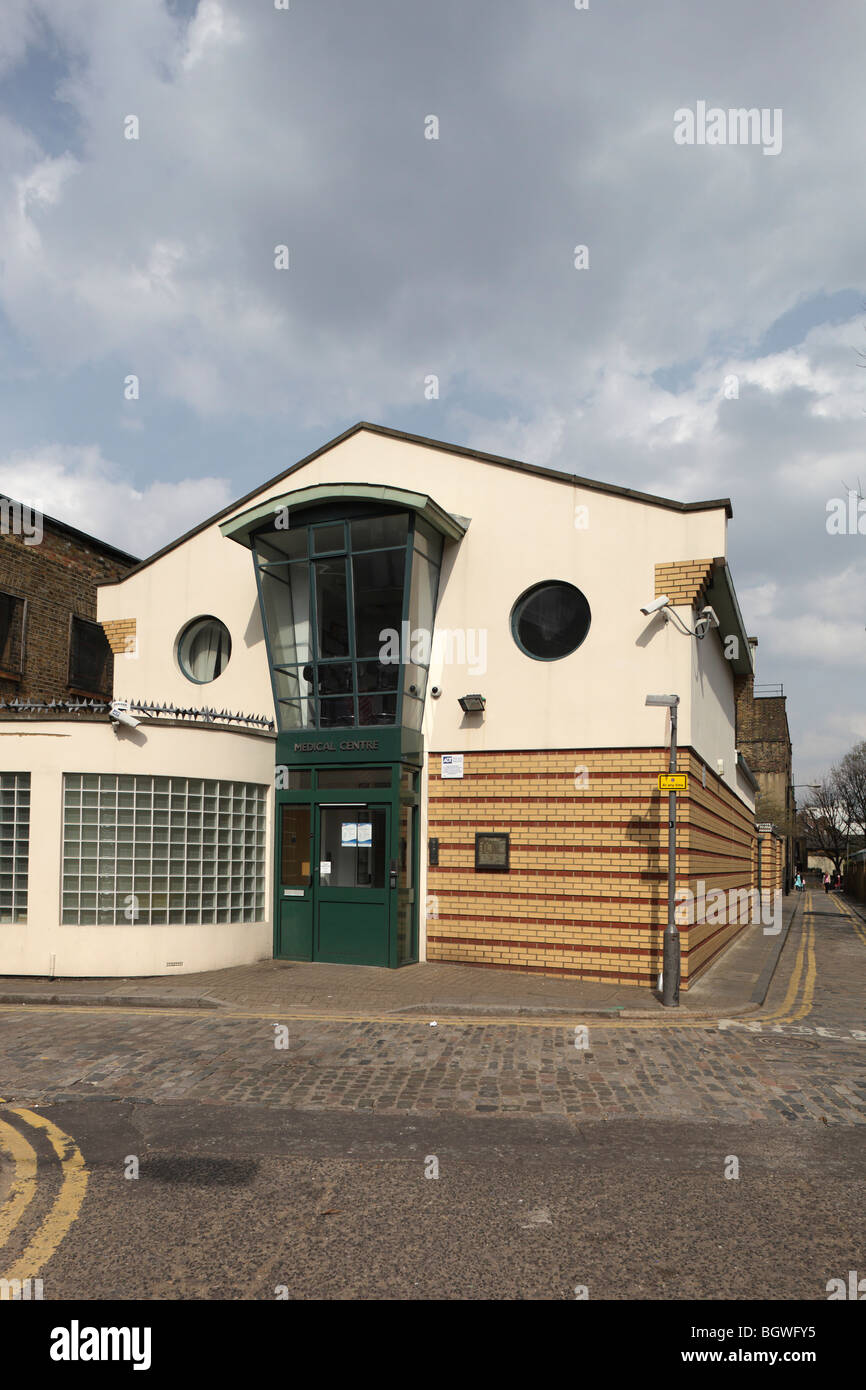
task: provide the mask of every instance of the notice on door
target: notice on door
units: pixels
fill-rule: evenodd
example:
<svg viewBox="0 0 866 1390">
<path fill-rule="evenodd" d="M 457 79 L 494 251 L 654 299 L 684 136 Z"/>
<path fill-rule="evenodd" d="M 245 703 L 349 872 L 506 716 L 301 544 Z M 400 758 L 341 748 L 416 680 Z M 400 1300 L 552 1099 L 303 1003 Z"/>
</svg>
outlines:
<svg viewBox="0 0 866 1390">
<path fill-rule="evenodd" d="M 367 847 L 372 845 L 372 823 L 348 823 L 344 822 L 341 826 L 341 847 Z"/>
<path fill-rule="evenodd" d="M 464 778 L 464 754 L 452 754 L 450 755 L 442 755 L 441 764 L 441 778 Z"/>
</svg>

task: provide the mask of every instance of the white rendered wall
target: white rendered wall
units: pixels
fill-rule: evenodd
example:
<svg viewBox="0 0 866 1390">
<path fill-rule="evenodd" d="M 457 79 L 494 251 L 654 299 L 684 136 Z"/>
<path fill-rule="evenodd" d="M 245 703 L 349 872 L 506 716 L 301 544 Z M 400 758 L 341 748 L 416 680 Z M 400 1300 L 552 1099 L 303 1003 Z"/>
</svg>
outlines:
<svg viewBox="0 0 866 1390">
<path fill-rule="evenodd" d="M 273 791 L 267 797 L 265 860 L 265 917 L 262 922 L 195 925 L 61 926 L 62 776 L 64 772 L 169 776 L 255 782 L 273 789 L 275 748 L 271 739 L 257 735 L 195 727 L 167 728 L 145 723 L 117 734 L 106 723 L 66 721 L 6 722 L 0 725 L 0 770 L 31 772 L 31 803 L 27 923 L 0 924 L 0 975 L 49 975 L 66 976 L 130 976 L 180 974 L 254 962 L 272 956 Z M 183 965 L 167 971 L 166 961 L 183 961 Z"/>
<path fill-rule="evenodd" d="M 643 707 L 645 693 L 680 693 L 680 740 L 686 744 L 714 728 L 713 748 L 721 737 L 721 721 L 733 722 L 733 704 L 714 678 L 697 687 L 693 679 L 694 643 L 657 618 L 645 619 L 638 609 L 654 596 L 654 566 L 660 562 L 724 556 L 726 545 L 725 509 L 684 513 L 609 495 L 362 431 L 259 494 L 257 501 L 320 483 L 373 482 L 426 492 L 448 511 L 472 519 L 463 541 L 446 545 L 436 629 L 484 635 L 485 659 L 431 670 L 431 680 L 444 688 L 439 703 L 427 702 L 424 730 L 428 748 L 452 751 L 529 747 L 645 746 L 662 742 L 663 713 Z M 272 713 L 273 707 L 251 557 L 246 548 L 222 537 L 217 522 L 136 575 L 99 590 L 99 619 L 136 618 L 137 654 L 116 658 L 115 694 Z M 538 662 L 522 654 L 512 639 L 509 614 L 524 589 L 544 579 L 564 579 L 583 589 L 592 610 L 591 632 L 577 652 L 557 662 Z M 178 669 L 174 653 L 178 634 L 189 620 L 209 612 L 229 626 L 234 650 L 224 674 L 208 685 L 192 685 Z M 483 721 L 467 719 L 457 705 L 458 696 L 479 689 L 489 701 Z M 718 711 L 691 723 L 695 696 L 718 705 Z M 703 647 L 719 647 L 717 634 L 710 634 Z M 576 516 L 589 522 L 584 529 L 575 526 Z"/>
<path fill-rule="evenodd" d="M 685 513 L 587 489 L 362 430 L 259 494 L 255 503 L 318 484 L 365 483 L 392 485 L 428 494 L 448 512 L 472 519 L 461 542 L 446 544 L 435 629 L 484 637 L 484 661 L 432 665 L 422 728 L 427 754 L 522 748 L 656 747 L 670 741 L 670 722 L 664 709 L 644 707 L 646 693 L 679 693 L 679 742 L 693 745 L 713 769 L 722 758 L 726 783 L 751 806 L 751 790 L 735 769 L 733 679 L 716 631 L 699 644 L 659 617 L 646 618 L 639 611 L 655 594 L 655 564 L 726 555 L 726 515 L 723 508 Z M 223 706 L 271 716 L 274 712 L 251 555 L 244 547 L 224 538 L 217 522 L 128 580 L 99 589 L 100 619 L 136 618 L 138 642 L 135 656 L 115 659 L 115 694 Z M 544 579 L 570 580 L 586 594 L 593 615 L 589 635 L 577 652 L 557 662 L 538 662 L 522 654 L 512 639 L 509 616 L 522 591 Z M 208 686 L 194 686 L 179 672 L 174 654 L 177 635 L 191 618 L 208 613 L 220 618 L 230 629 L 234 651 L 224 674 Z M 421 954 L 424 959 L 427 819 L 425 764 L 420 815 L 419 909 Z M 457 697 L 477 690 L 488 698 L 484 718 L 463 716 Z M 439 700 L 429 698 L 432 684 L 443 688 Z M 690 625 L 691 609 L 677 610 Z M 583 459 L 574 467 L 592 472 Z"/>
</svg>

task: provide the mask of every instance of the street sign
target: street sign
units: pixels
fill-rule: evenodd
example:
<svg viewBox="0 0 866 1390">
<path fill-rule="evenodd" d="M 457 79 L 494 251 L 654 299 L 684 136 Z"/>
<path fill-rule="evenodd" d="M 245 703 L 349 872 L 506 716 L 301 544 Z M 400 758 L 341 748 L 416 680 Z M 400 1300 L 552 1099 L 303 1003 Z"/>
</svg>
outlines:
<svg viewBox="0 0 866 1390">
<path fill-rule="evenodd" d="M 688 774 L 682 773 L 665 774 L 658 774 L 658 790 L 669 792 L 686 791 L 688 788 Z"/>
</svg>

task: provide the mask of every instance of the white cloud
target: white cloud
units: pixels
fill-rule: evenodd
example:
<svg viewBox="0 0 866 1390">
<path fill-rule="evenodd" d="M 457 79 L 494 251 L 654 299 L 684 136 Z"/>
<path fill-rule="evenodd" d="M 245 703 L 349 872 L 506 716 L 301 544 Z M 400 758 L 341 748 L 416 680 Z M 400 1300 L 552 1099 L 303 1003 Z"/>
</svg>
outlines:
<svg viewBox="0 0 866 1390">
<path fill-rule="evenodd" d="M 750 628 L 758 625 L 760 630 L 758 659 L 765 670 L 768 660 L 777 665 L 783 663 L 794 669 L 819 662 L 827 668 L 847 668 L 860 671 L 866 669 L 866 615 L 861 606 L 861 596 L 866 590 L 866 557 L 861 557 L 834 570 L 828 568 L 817 578 L 808 578 L 782 585 L 772 581 L 741 591 L 741 605 Z"/>
<path fill-rule="evenodd" d="M 189 27 L 186 49 L 181 64 L 184 70 L 189 71 L 205 58 L 221 52 L 238 41 L 241 35 L 241 27 L 236 17 L 228 12 L 218 0 L 200 0 L 197 11 Z"/>
<path fill-rule="evenodd" d="M 748 611 L 750 623 L 760 623 L 771 618 L 774 614 L 776 606 L 779 587 L 775 582 L 768 582 L 761 585 L 741 590 L 740 595 L 741 606 Z"/>
<path fill-rule="evenodd" d="M 645 27 L 611 11 L 606 34 L 568 7 L 446 2 L 441 24 L 414 6 L 295 6 L 289 15 L 241 0 L 201 0 L 194 13 L 161 0 L 5 0 L 0 69 L 46 64 L 41 120 L 0 121 L 0 309 L 10 334 L 0 357 L 16 382 L 40 377 L 46 396 L 79 371 L 110 393 L 129 371 L 140 377 L 154 472 L 170 478 L 133 492 L 73 418 L 67 443 L 20 453 L 21 478 L 54 490 L 58 514 L 137 552 L 153 548 L 245 490 L 248 478 L 171 481 L 177 462 L 158 446 L 160 410 L 188 409 L 203 429 L 322 431 L 322 439 L 361 416 L 683 500 L 730 495 L 735 503 L 730 542 L 748 623 L 760 623 L 761 652 L 787 680 L 805 651 L 840 675 L 860 680 L 856 614 L 844 602 L 863 571 L 843 578 L 852 550 L 827 543 L 825 501 L 862 475 L 866 379 L 855 350 L 866 345 L 861 322 L 814 328 L 792 347 L 755 359 L 775 320 L 810 299 L 862 284 L 866 184 L 850 176 L 866 157 L 866 126 L 850 119 L 851 92 L 859 92 L 865 19 L 854 7 L 827 23 L 790 26 L 781 0 L 769 0 L 773 45 L 741 43 L 754 18 L 751 0 L 735 0 L 709 21 L 687 0 L 670 0 Z M 681 149 L 672 143 L 673 110 L 696 99 L 777 106 L 778 72 L 786 72 L 785 145 L 778 160 L 751 149 Z M 829 730 L 826 700 L 803 705 L 802 728 Z M 240 473 L 248 458 L 232 438 L 213 470 Z M 441 399 L 423 416 L 423 380 L 432 371 L 442 382 Z M 441 140 L 423 140 L 425 112 L 441 115 Z M 574 244 L 590 245 L 590 270 L 573 269 Z M 274 245 L 290 246 L 291 270 L 274 270 Z M 126 114 L 139 115 L 140 140 L 123 139 Z M 790 617 L 792 602 L 813 626 L 805 635 Z M 724 398 L 724 379 L 739 377 L 739 400 Z M 54 141 L 68 116 L 69 150 Z M 139 420 L 124 414 L 127 441 Z"/>
<path fill-rule="evenodd" d="M 0 24 L 0 73 L 13 68 L 19 64 L 25 55 L 29 46 L 37 39 L 39 32 L 39 18 L 30 0 L 3 0 L 2 24 Z"/>
<path fill-rule="evenodd" d="M 208 477 L 171 482 L 154 480 L 138 488 L 125 479 L 121 470 L 103 457 L 98 446 L 66 446 L 56 445 L 15 453 L 0 460 L 0 491 L 142 559 L 231 502 L 233 496 L 227 479 Z"/>
<path fill-rule="evenodd" d="M 23 258 L 37 258 L 43 248 L 39 229 L 40 213 L 55 206 L 60 202 L 65 182 L 78 168 L 78 161 L 67 155 L 62 157 L 37 160 L 27 172 L 15 180 L 15 200 L 7 215 L 6 226 L 6 243 L 10 253 L 17 248 Z"/>
</svg>

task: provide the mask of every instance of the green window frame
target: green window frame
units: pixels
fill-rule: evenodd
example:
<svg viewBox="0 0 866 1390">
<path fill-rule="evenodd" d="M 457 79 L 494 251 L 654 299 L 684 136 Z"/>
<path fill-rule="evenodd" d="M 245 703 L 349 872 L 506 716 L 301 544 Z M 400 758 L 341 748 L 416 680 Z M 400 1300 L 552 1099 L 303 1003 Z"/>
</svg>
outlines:
<svg viewBox="0 0 866 1390">
<path fill-rule="evenodd" d="M 432 631 L 441 573 L 442 539 L 410 511 L 357 504 L 336 509 L 334 503 L 314 508 L 315 514 L 299 517 L 296 526 L 278 532 L 271 521 L 252 535 L 252 548 L 278 726 L 282 730 L 420 726 L 429 664 L 410 667 L 403 646 L 413 598 L 413 566 L 417 554 L 419 568 L 430 567 L 428 601 Z M 401 660 L 396 664 L 393 684 L 387 677 L 388 663 L 381 663 L 378 652 L 359 650 L 364 637 L 359 632 L 360 574 L 369 558 L 391 554 L 400 557 L 401 600 L 398 632 Z M 332 592 L 346 594 L 345 651 L 323 650 L 321 573 L 328 564 L 337 580 Z M 291 631 L 288 644 L 294 660 L 274 659 L 269 578 L 285 582 L 286 592 L 276 597 L 286 603 Z M 303 583 L 305 607 L 302 620 L 295 617 L 293 580 L 300 584 L 304 565 L 306 572 Z M 401 521 L 399 543 L 374 544 L 377 524 L 385 542 Z M 301 627 L 308 633 L 301 647 L 297 635 Z M 342 561 L 342 584 L 336 562 Z"/>
</svg>

